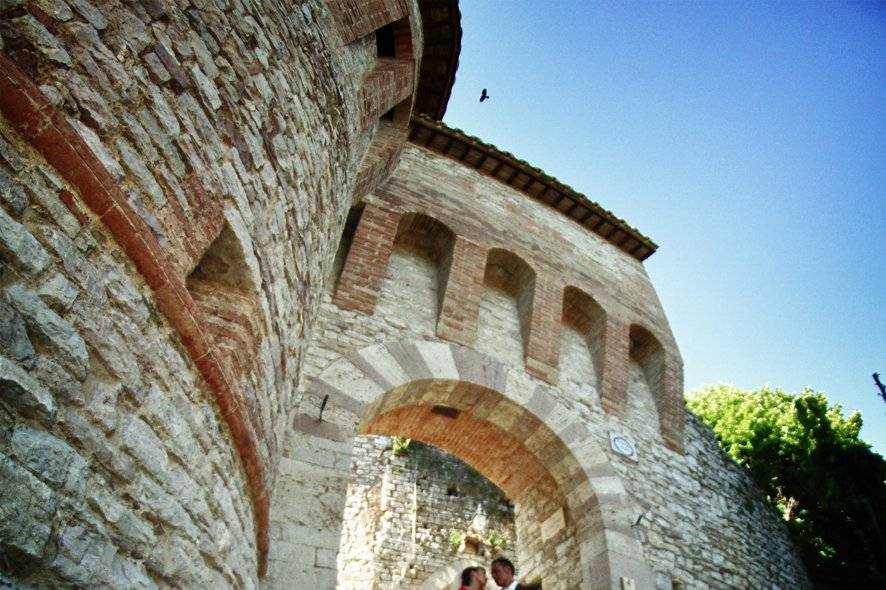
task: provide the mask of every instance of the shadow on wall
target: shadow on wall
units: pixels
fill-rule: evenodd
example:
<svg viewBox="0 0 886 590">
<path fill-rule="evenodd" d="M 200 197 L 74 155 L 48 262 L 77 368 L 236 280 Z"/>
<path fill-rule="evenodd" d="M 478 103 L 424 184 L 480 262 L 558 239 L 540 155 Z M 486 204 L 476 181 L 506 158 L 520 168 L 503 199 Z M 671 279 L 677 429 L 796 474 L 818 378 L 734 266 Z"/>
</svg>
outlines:
<svg viewBox="0 0 886 590">
<path fill-rule="evenodd" d="M 477 349 L 507 361 L 510 365 L 520 368 L 524 367 L 524 358 L 527 352 L 532 316 L 532 309 L 536 275 L 533 269 L 521 257 L 502 249 L 491 249 L 488 254 L 485 270 L 483 295 L 480 307 L 478 326 Z"/>
<path fill-rule="evenodd" d="M 424 335 L 434 336 L 443 301 L 451 263 L 455 236 L 450 229 L 438 221 L 422 214 L 405 214 L 401 218 L 391 252 L 376 310 L 377 315 L 396 317 Z"/>
</svg>

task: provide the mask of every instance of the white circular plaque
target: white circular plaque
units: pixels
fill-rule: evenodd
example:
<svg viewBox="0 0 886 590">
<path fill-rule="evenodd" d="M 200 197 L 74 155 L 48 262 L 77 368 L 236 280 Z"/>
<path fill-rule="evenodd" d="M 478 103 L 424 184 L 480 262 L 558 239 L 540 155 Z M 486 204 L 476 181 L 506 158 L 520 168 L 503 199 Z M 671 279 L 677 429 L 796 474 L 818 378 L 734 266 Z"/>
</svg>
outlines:
<svg viewBox="0 0 886 590">
<path fill-rule="evenodd" d="M 614 432 L 610 432 L 610 440 L 611 448 L 617 453 L 625 457 L 634 461 L 638 460 L 636 445 L 635 441 L 628 434 Z"/>
</svg>

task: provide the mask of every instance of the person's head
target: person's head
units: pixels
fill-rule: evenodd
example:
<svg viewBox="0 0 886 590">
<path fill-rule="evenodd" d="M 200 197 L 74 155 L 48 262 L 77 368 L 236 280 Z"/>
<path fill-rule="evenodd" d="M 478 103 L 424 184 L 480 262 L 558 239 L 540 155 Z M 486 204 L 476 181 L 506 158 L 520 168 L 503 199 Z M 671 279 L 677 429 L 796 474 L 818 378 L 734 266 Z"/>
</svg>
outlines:
<svg viewBox="0 0 886 590">
<path fill-rule="evenodd" d="M 486 580 L 485 569 L 479 566 L 473 566 L 463 569 L 461 576 L 461 585 L 474 589 L 481 589 L 485 587 Z"/>
<path fill-rule="evenodd" d="M 498 557 L 491 563 L 491 575 L 498 586 L 505 587 L 512 583 L 514 579 L 515 569 L 513 563 L 505 557 Z"/>
</svg>

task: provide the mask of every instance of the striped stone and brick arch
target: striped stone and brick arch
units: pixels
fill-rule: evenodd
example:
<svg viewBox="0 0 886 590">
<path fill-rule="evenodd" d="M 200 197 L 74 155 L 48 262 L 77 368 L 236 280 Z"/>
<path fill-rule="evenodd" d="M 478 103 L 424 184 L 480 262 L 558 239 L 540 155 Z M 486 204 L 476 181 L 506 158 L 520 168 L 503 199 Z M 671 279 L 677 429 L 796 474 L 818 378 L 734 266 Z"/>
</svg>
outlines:
<svg viewBox="0 0 886 590">
<path fill-rule="evenodd" d="M 493 359 L 468 348 L 452 343 L 420 341 L 391 343 L 365 348 L 338 360 L 325 369 L 309 389 L 308 395 L 326 401 L 324 418 L 339 427 L 345 436 L 368 434 L 408 436 L 441 448 L 471 465 L 498 486 L 515 502 L 523 576 L 566 583 L 566 587 L 609 588 L 623 576 L 635 580 L 640 588 L 653 583 L 639 544 L 632 535 L 630 501 L 618 477 L 582 420 L 555 397 L 551 389 Z"/>
</svg>

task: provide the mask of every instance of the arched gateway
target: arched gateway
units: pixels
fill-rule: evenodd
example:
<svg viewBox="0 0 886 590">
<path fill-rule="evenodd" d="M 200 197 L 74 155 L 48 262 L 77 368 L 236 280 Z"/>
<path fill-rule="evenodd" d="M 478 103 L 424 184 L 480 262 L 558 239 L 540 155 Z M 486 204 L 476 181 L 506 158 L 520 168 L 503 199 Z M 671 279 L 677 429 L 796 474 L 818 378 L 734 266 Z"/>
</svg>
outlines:
<svg viewBox="0 0 886 590">
<path fill-rule="evenodd" d="M 517 504 L 517 525 L 524 575 L 545 580 L 545 588 L 610 588 L 612 580 L 633 579 L 641 588 L 650 587 L 654 581 L 630 526 L 636 515 L 618 477 L 581 418 L 556 399 L 549 388 L 487 356 L 462 346 L 442 342 L 410 341 L 370 346 L 330 364 L 307 389 L 323 409 L 323 417 L 312 424 L 301 422 L 306 435 L 347 446 L 356 434 L 405 435 L 431 444 L 464 460 L 501 488 Z M 284 538 L 298 534 L 297 528 L 322 524 L 302 512 L 299 527 L 289 527 L 292 522 L 286 518 L 287 506 L 281 501 L 280 532 Z M 347 486 L 350 464 L 343 461 L 331 466 L 339 477 L 327 473 L 325 495 L 345 494 L 345 488 L 332 489 L 327 482 L 337 481 Z M 274 586 L 275 565 L 280 568 L 280 580 L 290 579 L 284 574 L 291 556 L 271 554 L 271 585 Z M 309 460 L 279 473 L 281 478 L 298 477 L 299 471 L 311 471 Z M 336 524 L 325 520 L 323 526 Z"/>
</svg>

